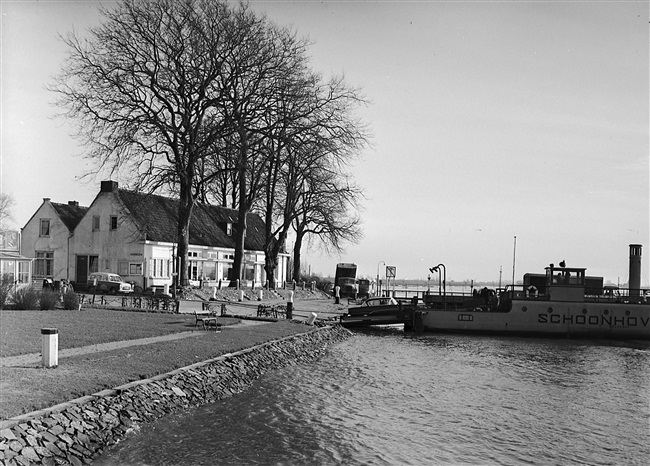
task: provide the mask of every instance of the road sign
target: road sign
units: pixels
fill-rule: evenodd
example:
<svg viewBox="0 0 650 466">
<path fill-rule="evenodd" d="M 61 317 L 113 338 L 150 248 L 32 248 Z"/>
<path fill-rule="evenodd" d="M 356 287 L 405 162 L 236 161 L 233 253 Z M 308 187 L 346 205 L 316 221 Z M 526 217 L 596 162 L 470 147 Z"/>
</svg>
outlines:
<svg viewBox="0 0 650 466">
<path fill-rule="evenodd" d="M 392 278 L 394 279 L 396 275 L 396 267 L 392 266 L 387 266 L 386 269 L 386 278 Z"/>
</svg>

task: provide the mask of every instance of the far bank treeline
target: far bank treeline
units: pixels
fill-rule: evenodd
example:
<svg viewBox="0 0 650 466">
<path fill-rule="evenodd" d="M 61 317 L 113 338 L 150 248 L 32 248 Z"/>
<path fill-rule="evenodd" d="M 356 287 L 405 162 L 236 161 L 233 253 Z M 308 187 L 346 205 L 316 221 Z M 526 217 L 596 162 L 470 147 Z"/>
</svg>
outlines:
<svg viewBox="0 0 650 466">
<path fill-rule="evenodd" d="M 236 243 L 232 279 L 242 278 L 247 212 L 259 212 L 266 221 L 265 271 L 273 284 L 278 255 L 284 248 L 291 228 L 295 233 L 293 278 L 299 279 L 301 245 L 314 240 L 327 250 L 340 250 L 346 241 L 357 241 L 361 235 L 358 213 L 361 191 L 349 174 L 350 164 L 370 140 L 368 128 L 353 114 L 358 107 L 367 103 L 359 90 L 349 87 L 341 76 L 325 78 L 310 68 L 308 56 L 309 42 L 244 5 L 218 0 L 124 0 L 102 9 L 102 24 L 83 33 L 74 31 L 61 38 L 68 48 L 68 55 L 49 89 L 56 93 L 62 114 L 76 126 L 74 136 L 84 145 L 94 170 L 118 176 L 129 188 L 143 192 L 176 195 L 180 200 L 178 216 L 178 269 L 180 284 L 187 284 L 187 258 L 190 220 L 197 201 L 238 209 L 239 222 L 235 229 Z"/>
</svg>

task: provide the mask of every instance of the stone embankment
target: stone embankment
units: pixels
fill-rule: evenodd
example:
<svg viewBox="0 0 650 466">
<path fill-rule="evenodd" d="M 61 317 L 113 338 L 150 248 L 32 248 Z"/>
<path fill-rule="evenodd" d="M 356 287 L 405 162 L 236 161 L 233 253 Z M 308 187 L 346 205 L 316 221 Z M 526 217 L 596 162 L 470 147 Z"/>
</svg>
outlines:
<svg viewBox="0 0 650 466">
<path fill-rule="evenodd" d="M 300 363 L 310 362 L 321 356 L 330 344 L 341 342 L 352 334 L 340 326 L 313 329 L 308 332 L 265 343 L 251 348 L 205 361 L 145 380 L 139 381 L 84 397 L 47 409 L 4 421 L 0 429 L 0 459 L 4 465 L 52 464 L 88 464 L 106 448 L 119 440 L 135 425 L 149 422 L 172 412 L 215 401 L 245 390 L 265 372 Z"/>
</svg>

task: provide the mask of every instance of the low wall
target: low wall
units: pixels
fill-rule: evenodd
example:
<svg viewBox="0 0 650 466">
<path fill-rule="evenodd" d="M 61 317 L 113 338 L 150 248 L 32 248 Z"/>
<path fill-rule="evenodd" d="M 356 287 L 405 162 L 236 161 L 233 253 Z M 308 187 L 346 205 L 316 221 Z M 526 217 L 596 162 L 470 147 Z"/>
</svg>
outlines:
<svg viewBox="0 0 650 466">
<path fill-rule="evenodd" d="M 245 390 L 265 372 L 300 363 L 310 362 L 323 355 L 328 345 L 341 342 L 353 334 L 339 326 L 314 329 L 305 333 L 287 337 L 189 366 L 149 379 L 139 381 L 87 396 L 46 409 L 4 421 L 0 427 L 0 459 L 3 464 L 53 464 L 69 463 L 75 465 L 87 463 L 121 438 L 133 425 L 149 422 L 172 412 L 215 401 Z"/>
</svg>

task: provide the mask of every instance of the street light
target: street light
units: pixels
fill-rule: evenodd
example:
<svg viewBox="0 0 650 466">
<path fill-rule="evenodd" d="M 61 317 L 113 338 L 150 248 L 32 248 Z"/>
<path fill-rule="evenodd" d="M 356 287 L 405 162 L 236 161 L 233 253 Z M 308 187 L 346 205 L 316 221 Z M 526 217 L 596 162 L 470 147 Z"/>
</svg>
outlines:
<svg viewBox="0 0 650 466">
<path fill-rule="evenodd" d="M 380 280 L 380 265 L 382 264 L 386 265 L 384 261 L 380 261 L 378 264 L 377 271 L 377 294 L 379 297 L 381 293 Z"/>
<path fill-rule="evenodd" d="M 432 273 L 438 272 L 439 274 L 439 269 L 442 268 L 443 272 L 442 289 L 443 287 L 443 296 L 446 297 L 446 267 L 441 263 L 429 269 Z M 440 293 L 440 273 L 439 275 L 439 295 Z"/>
</svg>

